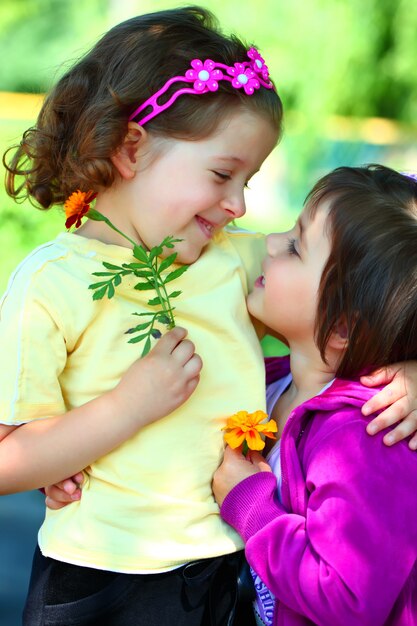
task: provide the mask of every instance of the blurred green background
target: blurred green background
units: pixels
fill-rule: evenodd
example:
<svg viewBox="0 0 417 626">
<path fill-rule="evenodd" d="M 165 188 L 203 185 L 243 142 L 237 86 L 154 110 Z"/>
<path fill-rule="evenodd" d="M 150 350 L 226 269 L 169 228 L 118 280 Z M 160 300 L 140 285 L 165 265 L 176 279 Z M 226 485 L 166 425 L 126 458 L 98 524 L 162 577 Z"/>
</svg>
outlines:
<svg viewBox="0 0 417 626">
<path fill-rule="evenodd" d="M 245 227 L 265 232 L 282 229 L 292 224 L 308 190 L 319 176 L 338 165 L 358 165 L 371 162 L 380 162 L 401 170 L 417 172 L 417 3 L 400 0 L 241 0 L 202 0 L 200 4 L 210 9 L 218 16 L 225 32 L 234 31 L 259 48 L 266 60 L 283 101 L 285 110 L 285 132 L 281 143 L 252 181 L 247 194 L 248 213 L 240 222 Z M 42 95 L 62 72 L 114 24 L 137 14 L 188 4 L 164 0 L 0 0 L 0 151 L 18 142 L 23 131 L 35 122 Z M 21 624 L 19 614 L 25 593 L 36 529 L 43 513 L 42 498 L 34 492 L 0 499 L 0 623 L 9 626 Z M 28 203 L 16 205 L 1 188 L 0 196 L 0 292 L 4 292 L 10 272 L 31 249 L 54 236 L 63 226 L 63 215 L 58 209 L 40 213 Z M 276 344 L 266 342 L 263 347 L 266 353 L 276 352 Z"/>
</svg>

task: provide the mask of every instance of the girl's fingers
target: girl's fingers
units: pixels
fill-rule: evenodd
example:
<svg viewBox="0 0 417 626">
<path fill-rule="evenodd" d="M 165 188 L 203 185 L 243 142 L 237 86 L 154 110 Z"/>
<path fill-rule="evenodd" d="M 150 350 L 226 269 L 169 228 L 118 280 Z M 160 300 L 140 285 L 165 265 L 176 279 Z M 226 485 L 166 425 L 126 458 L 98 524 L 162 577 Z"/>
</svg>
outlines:
<svg viewBox="0 0 417 626">
<path fill-rule="evenodd" d="M 256 451 L 251 451 L 248 453 L 248 457 L 250 457 L 251 462 L 262 472 L 272 472 L 272 470 L 268 463 L 267 463 L 265 459 L 260 452 Z"/>
<path fill-rule="evenodd" d="M 409 448 L 412 450 L 417 450 L 417 433 L 410 439 L 409 444 Z"/>
<path fill-rule="evenodd" d="M 67 502 L 61 502 L 53 499 L 48 496 L 46 496 L 45 500 L 45 504 L 49 509 L 54 510 L 58 510 L 64 507 L 69 503 Z"/>
<path fill-rule="evenodd" d="M 77 486 L 81 486 L 84 480 L 84 477 L 82 472 L 80 472 L 71 477 L 71 480 L 77 484 Z"/>
<path fill-rule="evenodd" d="M 386 445 L 390 446 L 408 437 L 416 431 L 417 415 L 410 414 L 408 417 L 399 424 L 392 430 L 384 436 L 383 440 Z M 410 440 L 409 444 L 411 449 L 416 449 L 410 445 L 412 440 Z M 416 439 L 417 444 L 417 435 L 414 435 L 413 439 Z"/>
<path fill-rule="evenodd" d="M 49 509 L 50 508 L 56 510 L 72 502 L 80 500 L 81 496 L 81 491 L 78 487 L 74 492 L 70 494 L 66 492 L 60 488 L 56 486 L 52 485 L 46 489 L 46 495 L 45 502 Z"/>
<path fill-rule="evenodd" d="M 174 349 L 172 353 L 178 363 L 185 365 L 193 356 L 195 352 L 195 347 L 193 343 L 188 339 L 184 339 L 179 343 L 177 345 Z"/>
<path fill-rule="evenodd" d="M 407 396 L 401 398 L 372 420 L 367 426 L 367 432 L 372 435 L 384 429 L 397 423 L 412 414 L 410 411 L 410 407 Z M 416 423 L 412 417 L 412 422 L 417 430 L 417 421 Z M 365 406 L 364 406 L 361 411 L 364 412 Z"/>
<path fill-rule="evenodd" d="M 156 352 L 161 351 L 165 352 L 169 354 L 173 352 L 178 344 L 186 337 L 188 331 L 181 327 L 177 326 L 170 330 L 163 335 L 158 341 L 153 349 Z"/>
<path fill-rule="evenodd" d="M 395 375 L 401 368 L 401 364 L 396 363 L 376 370 L 368 375 L 360 377 L 361 382 L 366 386 L 371 387 L 389 383 L 392 381 Z"/>
<path fill-rule="evenodd" d="M 361 410 L 363 415 L 369 415 L 379 410 L 389 407 L 403 398 L 406 397 L 406 393 L 403 380 L 399 381 L 395 379 L 389 384 L 371 398 L 363 405 Z"/>
<path fill-rule="evenodd" d="M 203 365 L 202 360 L 199 355 L 195 354 L 189 359 L 184 366 L 184 371 L 187 377 L 191 379 L 199 376 Z"/>
</svg>

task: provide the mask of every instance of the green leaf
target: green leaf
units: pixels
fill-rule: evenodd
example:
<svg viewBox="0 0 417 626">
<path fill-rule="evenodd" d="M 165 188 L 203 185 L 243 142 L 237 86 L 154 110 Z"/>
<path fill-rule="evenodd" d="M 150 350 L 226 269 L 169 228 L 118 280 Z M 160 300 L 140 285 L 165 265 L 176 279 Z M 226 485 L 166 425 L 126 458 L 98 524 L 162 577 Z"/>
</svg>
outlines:
<svg viewBox="0 0 417 626">
<path fill-rule="evenodd" d="M 182 239 L 176 239 L 172 236 L 169 236 L 165 238 L 161 244 L 162 247 L 173 248 L 175 243 L 178 243 L 184 240 Z"/>
<path fill-rule="evenodd" d="M 111 282 L 108 286 L 108 298 L 110 299 L 114 297 L 115 293 L 114 285 Z"/>
<path fill-rule="evenodd" d="M 115 275 L 114 272 L 93 272 L 92 275 L 99 276 L 113 276 Z"/>
<path fill-rule="evenodd" d="M 98 300 L 103 298 L 106 293 L 107 289 L 107 283 L 105 286 L 98 290 L 94 292 L 93 296 L 93 300 Z"/>
<path fill-rule="evenodd" d="M 148 333 L 145 333 L 132 338 L 127 342 L 130 343 L 137 343 L 141 341 L 146 337 L 148 337 Z"/>
<path fill-rule="evenodd" d="M 121 270 L 122 268 L 122 267 L 115 265 L 112 264 L 107 262 L 103 262 L 102 264 L 105 268 L 113 270 Z"/>
<path fill-rule="evenodd" d="M 134 272 L 133 272 L 135 276 L 145 278 L 152 278 L 153 276 L 153 275 L 152 271 L 148 270 L 134 270 Z"/>
<path fill-rule="evenodd" d="M 154 316 L 158 315 L 158 312 L 145 312 L 141 313 L 133 312 L 132 315 L 139 316 Z"/>
<path fill-rule="evenodd" d="M 157 318 L 157 321 L 162 324 L 166 325 L 170 325 L 171 323 L 171 319 L 164 313 L 158 313 L 156 314 Z"/>
<path fill-rule="evenodd" d="M 180 276 L 187 270 L 189 266 L 187 265 L 183 265 L 167 275 L 164 280 L 164 284 L 165 284 L 174 280 Z"/>
<path fill-rule="evenodd" d="M 122 280 L 122 278 L 120 274 L 116 274 L 114 280 L 114 285 L 115 287 L 121 284 Z"/>
<path fill-rule="evenodd" d="M 145 250 L 142 246 L 136 245 L 135 245 L 133 249 L 133 254 L 135 258 L 143 262 L 148 264 L 149 260 L 148 261 L 148 256 Z"/>
<path fill-rule="evenodd" d="M 160 245 L 152 248 L 149 253 L 149 260 L 151 261 L 156 257 L 160 256 L 162 254 L 163 250 L 162 246 Z"/>
<path fill-rule="evenodd" d="M 102 282 L 93 283 L 95 284 L 90 284 L 88 287 L 88 289 L 96 289 L 104 285 L 107 285 L 109 281 L 100 281 Z"/>
<path fill-rule="evenodd" d="M 129 271 L 133 271 L 139 269 L 145 268 L 149 267 L 147 263 L 144 263 L 140 262 L 142 263 L 133 263 L 125 264 L 127 263 L 122 264 L 122 267 L 131 270 Z"/>
<path fill-rule="evenodd" d="M 153 290 L 155 288 L 153 284 L 151 284 L 148 282 L 140 282 L 135 285 L 134 288 L 141 291 L 149 290 Z"/>
<path fill-rule="evenodd" d="M 132 328 L 125 332 L 125 334 L 132 334 L 136 332 L 138 332 L 145 329 L 151 325 L 153 321 L 149 321 L 138 325 Z"/>
<path fill-rule="evenodd" d="M 151 306 L 156 306 L 160 304 L 161 304 L 161 299 L 158 295 L 157 297 L 150 299 L 147 304 Z"/>
<path fill-rule="evenodd" d="M 175 291 L 171 293 L 170 293 L 168 297 L 171 298 L 175 298 L 179 296 L 182 292 L 182 291 L 177 290 L 179 291 Z"/>
<path fill-rule="evenodd" d="M 142 357 L 146 356 L 149 352 L 151 347 L 151 341 L 149 337 L 148 336 L 147 342 L 146 340 L 145 345 L 142 352 L 141 357 Z"/>
<path fill-rule="evenodd" d="M 174 253 L 163 259 L 159 267 L 159 272 L 161 272 L 168 268 L 175 260 L 177 256 L 177 253 Z"/>
</svg>

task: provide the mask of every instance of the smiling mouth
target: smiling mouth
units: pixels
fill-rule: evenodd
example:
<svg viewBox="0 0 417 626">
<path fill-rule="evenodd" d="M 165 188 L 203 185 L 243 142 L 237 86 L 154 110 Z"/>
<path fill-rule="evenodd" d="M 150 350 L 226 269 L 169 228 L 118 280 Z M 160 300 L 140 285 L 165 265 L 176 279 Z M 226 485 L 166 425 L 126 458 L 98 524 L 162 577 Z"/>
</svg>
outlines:
<svg viewBox="0 0 417 626">
<path fill-rule="evenodd" d="M 205 236 L 210 239 L 213 235 L 215 230 L 215 225 L 209 222 L 203 218 L 198 215 L 195 218 L 200 228 Z"/>
</svg>

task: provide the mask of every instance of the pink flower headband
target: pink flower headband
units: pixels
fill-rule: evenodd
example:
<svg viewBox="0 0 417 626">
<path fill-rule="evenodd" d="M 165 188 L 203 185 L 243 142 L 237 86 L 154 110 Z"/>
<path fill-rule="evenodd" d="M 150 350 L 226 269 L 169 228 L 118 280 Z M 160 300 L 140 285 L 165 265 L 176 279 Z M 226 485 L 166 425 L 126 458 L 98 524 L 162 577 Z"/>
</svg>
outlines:
<svg viewBox="0 0 417 626">
<path fill-rule="evenodd" d="M 247 95 L 251 95 L 262 86 L 272 90 L 274 86 L 269 77 L 269 72 L 264 60 L 257 50 L 252 47 L 246 52 L 250 60 L 242 63 L 236 63 L 232 66 L 228 66 L 222 63 L 218 63 L 208 59 L 203 62 L 198 59 L 191 60 L 191 68 L 186 71 L 184 76 L 176 76 L 168 80 L 165 85 L 136 109 L 129 119 L 133 121 L 145 108 L 152 107 L 151 112 L 136 122 L 142 126 L 151 119 L 170 107 L 180 95 L 187 93 L 199 95 L 205 93 L 217 91 L 219 80 L 228 80 L 235 89 L 243 89 Z M 159 105 L 156 100 L 168 90 L 171 85 L 176 82 L 184 82 L 193 83 L 193 87 L 185 87 L 178 90 L 163 104 Z"/>
</svg>

